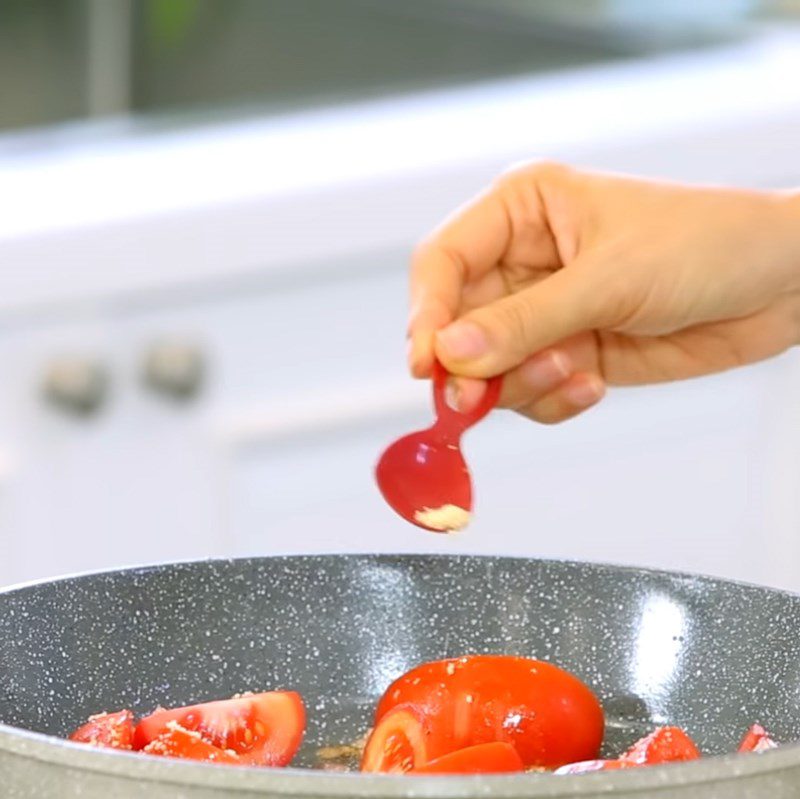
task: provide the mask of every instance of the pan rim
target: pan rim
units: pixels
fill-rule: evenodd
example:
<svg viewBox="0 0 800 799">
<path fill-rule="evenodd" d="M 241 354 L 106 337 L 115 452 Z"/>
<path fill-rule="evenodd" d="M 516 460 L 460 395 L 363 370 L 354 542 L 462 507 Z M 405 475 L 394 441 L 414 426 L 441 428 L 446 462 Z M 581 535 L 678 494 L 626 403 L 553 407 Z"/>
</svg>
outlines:
<svg viewBox="0 0 800 799">
<path fill-rule="evenodd" d="M 692 762 L 666 764 L 639 769 L 579 775 L 559 775 L 532 773 L 505 775 L 448 775 L 411 777 L 407 776 L 351 773 L 333 774 L 298 768 L 269 769 L 254 767 L 221 768 L 219 764 L 209 764 L 163 758 L 144 757 L 139 753 L 97 749 L 44 734 L 0 724 L 0 751 L 22 759 L 88 772 L 101 777 L 185 786 L 222 787 L 229 791 L 250 792 L 263 790 L 271 795 L 291 796 L 382 797 L 392 799 L 409 796 L 409 781 L 413 779 L 414 797 L 436 796 L 440 799 L 464 799 L 478 795 L 477 785 L 491 784 L 491 796 L 513 799 L 517 797 L 544 797 L 550 799 L 578 796 L 593 790 L 599 793 L 613 792 L 618 795 L 723 782 L 800 769 L 800 743 L 787 744 L 778 749 L 748 756 L 735 753 L 711 756 Z"/>
<path fill-rule="evenodd" d="M 412 551 L 390 552 L 358 552 L 322 551 L 313 553 L 307 553 L 226 557 L 201 557 L 170 561 L 147 561 L 111 568 L 88 569 L 14 583 L 0 588 L 0 596 L 45 585 L 55 585 L 79 579 L 108 578 L 121 574 L 134 573 L 143 574 L 173 568 L 181 568 L 204 564 L 212 565 L 230 565 L 268 561 L 309 561 L 332 557 L 353 560 L 388 561 L 420 559 L 460 561 L 465 560 L 486 560 L 548 564 L 620 572 L 702 583 L 713 583 L 752 590 L 792 599 L 800 600 L 800 591 L 772 587 L 749 581 L 684 570 L 670 570 L 602 560 L 581 560 L 570 558 L 541 558 L 528 556 L 462 552 L 452 554 L 441 552 Z"/>
</svg>

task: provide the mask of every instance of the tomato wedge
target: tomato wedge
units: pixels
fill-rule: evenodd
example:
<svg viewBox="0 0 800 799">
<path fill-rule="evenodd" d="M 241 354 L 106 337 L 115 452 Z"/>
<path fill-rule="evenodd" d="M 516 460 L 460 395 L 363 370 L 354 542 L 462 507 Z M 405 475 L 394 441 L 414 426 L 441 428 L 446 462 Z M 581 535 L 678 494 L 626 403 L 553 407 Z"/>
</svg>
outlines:
<svg viewBox="0 0 800 799">
<path fill-rule="evenodd" d="M 524 765 L 517 751 L 511 744 L 500 742 L 494 742 L 465 748 L 437 758 L 411 770 L 409 774 L 479 774 L 519 772 L 524 770 Z"/>
<path fill-rule="evenodd" d="M 133 748 L 134 718 L 130 710 L 123 710 L 113 713 L 103 713 L 90 716 L 87 722 L 76 730 L 69 736 L 69 740 L 106 748 L 129 750 Z"/>
<path fill-rule="evenodd" d="M 772 739 L 763 726 L 755 723 L 748 731 L 744 737 L 738 749 L 738 753 L 749 753 L 754 752 L 758 753 L 770 750 L 778 747 L 778 744 Z"/>
<path fill-rule="evenodd" d="M 684 731 L 676 727 L 661 727 L 635 743 L 627 752 L 618 759 L 606 760 L 593 760 L 568 764 L 556 770 L 556 775 L 582 774 L 603 771 L 626 769 L 671 762 L 688 761 L 698 759 L 701 755 L 696 745 Z"/>
<path fill-rule="evenodd" d="M 152 755 L 234 765 L 241 765 L 242 761 L 236 753 L 216 747 L 204 740 L 200 733 L 187 730 L 174 721 L 169 723 L 168 729 L 144 747 L 143 752 Z"/>
<path fill-rule="evenodd" d="M 305 711 L 301 697 L 295 692 L 266 692 L 235 697 L 230 699 L 167 710 L 161 709 L 141 720 L 134 733 L 134 749 L 143 749 L 166 731 L 170 722 L 176 722 L 185 730 L 198 732 L 206 742 L 222 750 L 231 750 L 237 754 L 241 763 L 250 765 L 283 766 L 289 763 L 299 748 L 305 729 Z"/>
<path fill-rule="evenodd" d="M 404 773 L 419 768 L 444 751 L 441 740 L 431 734 L 419 712 L 409 706 L 397 706 L 384 716 L 372 732 L 367 741 L 361 763 L 361 772 Z"/>
<path fill-rule="evenodd" d="M 631 768 L 635 768 L 635 765 L 618 760 L 599 760 L 585 761 L 566 765 L 561 767 L 554 772 L 557 775 L 567 775 L 591 773 L 601 771 L 618 770 Z"/>
<path fill-rule="evenodd" d="M 631 765 L 654 765 L 672 762 L 691 761 L 701 757 L 700 751 L 685 731 L 677 727 L 659 727 L 652 733 L 636 742 L 619 760 Z"/>
<path fill-rule="evenodd" d="M 513 744 L 526 766 L 556 767 L 597 757 L 604 732 L 604 716 L 598 699 L 588 687 L 576 677 L 549 663 L 516 656 L 494 655 L 474 655 L 423 664 L 402 676 L 389 686 L 379 703 L 376 714 L 376 724 L 398 704 L 416 708 L 426 720 L 431 734 L 446 742 L 446 750 L 442 754 L 475 745 L 498 741 Z"/>
</svg>

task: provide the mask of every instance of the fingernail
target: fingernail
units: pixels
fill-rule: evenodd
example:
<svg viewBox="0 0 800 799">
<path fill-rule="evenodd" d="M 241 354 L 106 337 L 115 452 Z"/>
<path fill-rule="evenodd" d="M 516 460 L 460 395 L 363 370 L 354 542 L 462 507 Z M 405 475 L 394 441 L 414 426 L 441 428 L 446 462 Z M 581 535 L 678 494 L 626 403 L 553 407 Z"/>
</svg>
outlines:
<svg viewBox="0 0 800 799">
<path fill-rule="evenodd" d="M 554 388 L 566 379 L 573 371 L 570 357 L 560 351 L 548 351 L 531 358 L 521 369 L 523 378 L 529 387 L 542 392 Z"/>
<path fill-rule="evenodd" d="M 407 358 L 408 366 L 413 376 L 418 377 L 422 377 L 425 348 L 425 338 L 420 334 L 415 334 L 409 340 L 407 344 Z M 431 339 L 428 335 L 428 343 Z"/>
<path fill-rule="evenodd" d="M 465 378 L 453 378 L 448 379 L 445 389 L 445 401 L 450 408 L 462 413 L 469 413 L 477 407 L 485 394 L 487 385 L 484 380 Z"/>
<path fill-rule="evenodd" d="M 584 379 L 566 387 L 565 392 L 569 400 L 577 407 L 587 407 L 599 401 L 603 396 L 605 392 L 605 386 L 603 382 L 599 377 L 592 375 L 586 375 Z"/>
<path fill-rule="evenodd" d="M 482 329 L 474 323 L 466 321 L 460 321 L 454 323 L 437 333 L 437 342 L 444 351 L 446 355 L 455 360 L 466 360 L 480 357 L 488 351 L 488 343 Z"/>
<path fill-rule="evenodd" d="M 484 380 L 468 378 L 458 378 L 457 383 L 459 392 L 458 395 L 458 410 L 462 413 L 469 413 L 478 407 L 486 392 L 487 388 L 487 384 Z"/>
<path fill-rule="evenodd" d="M 460 410 L 459 403 L 461 391 L 457 380 L 451 378 L 447 380 L 444 396 L 446 404 L 452 409 L 457 411 Z"/>
</svg>

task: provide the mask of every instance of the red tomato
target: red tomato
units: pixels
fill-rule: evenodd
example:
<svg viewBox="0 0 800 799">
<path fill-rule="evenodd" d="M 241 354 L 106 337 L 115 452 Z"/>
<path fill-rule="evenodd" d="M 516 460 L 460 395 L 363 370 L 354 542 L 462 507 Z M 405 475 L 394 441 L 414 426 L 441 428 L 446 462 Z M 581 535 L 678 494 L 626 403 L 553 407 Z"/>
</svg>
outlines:
<svg viewBox="0 0 800 799">
<path fill-rule="evenodd" d="M 637 767 L 633 764 L 629 764 L 621 760 L 593 760 L 570 764 L 561 767 L 555 771 L 555 775 L 565 775 L 590 773 L 600 771 L 619 770 Z"/>
<path fill-rule="evenodd" d="M 748 731 L 742 741 L 738 749 L 739 753 L 762 752 L 776 748 L 778 746 L 763 727 L 758 724 L 754 724 Z"/>
<path fill-rule="evenodd" d="M 406 706 L 397 706 L 384 716 L 372 732 L 367 741 L 361 763 L 361 771 L 369 772 L 404 773 L 421 766 L 444 751 L 440 738 L 431 736 L 430 731 L 421 716 L 414 708 Z"/>
<path fill-rule="evenodd" d="M 134 748 L 142 749 L 164 732 L 171 721 L 177 722 L 183 729 L 199 732 L 204 740 L 216 747 L 232 750 L 238 754 L 241 762 L 250 765 L 283 766 L 290 762 L 300 745 L 305 727 L 305 711 L 301 697 L 295 692 L 268 692 L 237 697 L 169 710 L 159 710 L 141 720 L 134 733 Z"/>
<path fill-rule="evenodd" d="M 148 754 L 160 756 L 234 765 L 242 764 L 241 758 L 233 751 L 219 748 L 205 741 L 198 732 L 189 731 L 181 727 L 175 722 L 171 722 L 168 729 L 144 747 L 143 751 Z"/>
<path fill-rule="evenodd" d="M 633 765 L 654 765 L 671 762 L 688 761 L 700 758 L 701 754 L 696 745 L 682 729 L 675 727 L 659 727 L 652 733 L 636 742 L 620 759 L 626 763 Z"/>
<path fill-rule="evenodd" d="M 133 714 L 128 710 L 123 710 L 115 713 L 104 713 L 90 716 L 87 722 L 76 730 L 70 735 L 70 740 L 100 747 L 128 750 L 132 749 L 134 729 Z"/>
<path fill-rule="evenodd" d="M 524 770 L 524 765 L 515 748 L 511 744 L 500 742 L 494 742 L 465 748 L 437 758 L 412 770 L 410 774 L 481 774 L 519 772 Z"/>
<path fill-rule="evenodd" d="M 526 766 L 556 767 L 569 763 L 596 758 L 604 735 L 604 717 L 599 701 L 589 688 L 576 677 L 551 664 L 522 657 L 497 655 L 476 655 L 424 664 L 402 676 L 389 686 L 379 703 L 375 717 L 377 723 L 394 707 L 400 704 L 413 706 L 423 714 L 432 731 L 447 742 L 447 752 L 479 744 L 499 741 L 513 744 Z"/>
</svg>

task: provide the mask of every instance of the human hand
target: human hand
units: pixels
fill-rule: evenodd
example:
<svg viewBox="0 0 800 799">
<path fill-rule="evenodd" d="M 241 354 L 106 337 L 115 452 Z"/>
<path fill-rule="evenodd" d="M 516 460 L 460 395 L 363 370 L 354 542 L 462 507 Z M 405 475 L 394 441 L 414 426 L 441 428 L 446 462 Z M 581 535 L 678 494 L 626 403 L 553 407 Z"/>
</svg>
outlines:
<svg viewBox="0 0 800 799">
<path fill-rule="evenodd" d="M 506 374 L 500 404 L 542 422 L 562 422 L 600 401 L 607 385 L 633 385 L 693 377 L 761 360 L 800 342 L 800 196 L 787 193 L 689 187 L 579 171 L 558 164 L 542 163 L 515 169 L 450 219 L 419 246 L 412 263 L 409 365 L 415 377 L 429 377 L 435 357 L 457 378 L 458 406 L 465 410 L 480 401 L 487 377 Z"/>
</svg>

